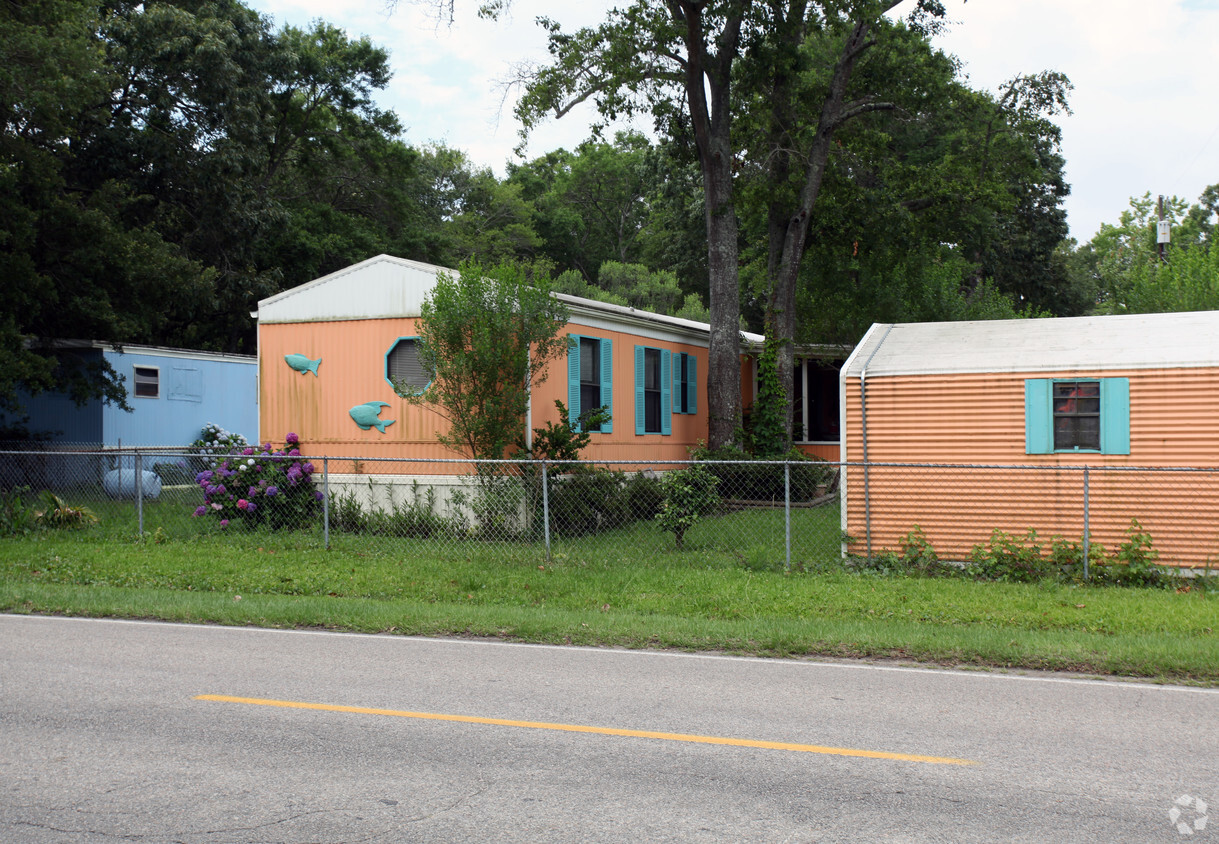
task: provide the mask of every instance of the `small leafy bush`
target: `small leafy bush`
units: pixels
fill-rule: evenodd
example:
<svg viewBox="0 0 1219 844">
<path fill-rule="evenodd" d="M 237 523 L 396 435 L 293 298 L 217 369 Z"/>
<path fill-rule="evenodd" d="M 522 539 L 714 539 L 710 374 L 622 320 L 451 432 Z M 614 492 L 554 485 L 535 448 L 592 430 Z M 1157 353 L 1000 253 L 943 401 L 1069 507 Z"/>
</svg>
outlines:
<svg viewBox="0 0 1219 844">
<path fill-rule="evenodd" d="M 250 527 L 266 525 L 276 529 L 305 527 L 315 520 L 319 512 L 322 494 L 313 483 L 314 465 L 301 455 L 299 437 L 294 433 L 288 433 L 283 448 L 274 451 L 270 442 L 258 449 L 247 445 L 239 454 L 224 456 L 216 455 L 214 468 L 202 470 L 194 479 L 204 493 L 204 503 L 194 511 L 194 517 L 216 518 L 223 529 L 235 524 Z"/>
<path fill-rule="evenodd" d="M 624 492 L 628 511 L 633 521 L 649 521 L 654 519 L 660 510 L 665 494 L 659 479 L 652 472 L 637 472 L 628 478 Z"/>
<path fill-rule="evenodd" d="M 17 486 L 10 489 L 0 491 L 0 536 L 13 536 L 26 534 L 35 528 L 35 512 L 33 508 L 26 500 L 31 490 L 28 486 Z"/>
<path fill-rule="evenodd" d="M 1065 580 L 1083 582 L 1083 551 L 1082 542 L 1072 541 L 1057 536 L 1052 539 L 1049 555 L 1051 565 Z M 1105 550 L 1103 545 L 1094 541 L 1089 543 L 1089 578 L 1093 577 L 1101 566 L 1105 565 Z"/>
<path fill-rule="evenodd" d="M 551 479 L 549 486 L 550 498 L 549 507 L 552 530 L 560 536 L 579 536 L 619 527 L 632 520 L 624 472 L 589 466 L 577 465 L 569 474 Z"/>
<path fill-rule="evenodd" d="M 697 463 L 685 469 L 667 473 L 661 479 L 660 483 L 664 496 L 655 519 L 663 530 L 674 533 L 677 550 L 683 550 L 685 534 L 707 514 L 717 508 L 721 500 L 717 488 L 720 482 L 704 463 Z"/>
<path fill-rule="evenodd" d="M 34 520 L 37 525 L 54 529 L 81 529 L 100 523 L 98 518 L 88 507 L 72 507 L 50 490 L 45 490 L 41 497 L 42 509 L 35 511 Z"/>
<path fill-rule="evenodd" d="M 926 576 L 942 576 L 956 573 L 955 567 L 941 562 L 937 553 L 921 528 L 917 525 L 903 538 L 900 546 L 901 552 L 899 558 L 900 565 L 905 571 Z"/>
<path fill-rule="evenodd" d="M 972 550 L 968 573 L 976 579 L 983 580 L 1017 582 L 1033 582 L 1053 577 L 1056 573 L 1049 557 L 1043 557 L 1036 531 L 1031 528 L 1023 539 L 995 528 L 987 545 L 976 545 Z"/>
<path fill-rule="evenodd" d="M 1126 541 L 1121 543 L 1106 565 L 1096 568 L 1097 581 L 1125 586 L 1165 586 L 1175 584 L 1178 576 L 1155 565 L 1158 555 L 1151 536 L 1136 519 L 1132 519 L 1128 529 Z"/>
</svg>

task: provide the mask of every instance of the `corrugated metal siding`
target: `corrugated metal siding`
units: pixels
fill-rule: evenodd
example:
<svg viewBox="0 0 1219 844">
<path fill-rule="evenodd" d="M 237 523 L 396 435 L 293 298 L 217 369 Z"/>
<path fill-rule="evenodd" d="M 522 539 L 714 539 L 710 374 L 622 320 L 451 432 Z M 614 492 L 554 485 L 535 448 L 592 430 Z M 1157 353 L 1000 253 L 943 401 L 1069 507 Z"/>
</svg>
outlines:
<svg viewBox="0 0 1219 844">
<path fill-rule="evenodd" d="M 450 458 L 457 456 L 436 443 L 436 432 L 446 423 L 435 411 L 411 405 L 395 394 L 385 377 L 385 355 L 400 337 L 416 335 L 414 319 L 397 319 L 260 325 L 261 440 L 281 443 L 289 431 L 299 434 L 309 455 Z M 349 415 L 350 407 L 372 401 L 386 402 L 379 419 L 395 421 L 382 433 L 375 428 L 361 430 Z M 311 360 L 321 358 L 317 376 L 292 370 L 284 360 L 286 355 L 300 353 Z"/>
<path fill-rule="evenodd" d="M 799 443 L 795 445 L 799 451 L 806 455 L 831 462 L 838 462 L 840 458 L 840 446 L 836 443 Z"/>
<path fill-rule="evenodd" d="M 985 463 L 1042 466 L 1219 467 L 1219 369 L 1106 371 L 1105 375 L 1130 378 L 1130 455 L 1071 454 L 1026 455 L 1024 451 L 1024 379 L 1046 373 L 981 374 L 869 378 L 867 385 L 868 459 L 872 462 L 979 464 Z M 1083 481 L 1082 472 L 1040 472 L 1002 469 L 920 469 L 875 467 L 868 472 L 873 550 L 894 548 L 915 525 L 921 526 L 942 556 L 961 560 L 996 528 L 1021 535 L 1031 527 L 1048 540 L 1055 533 L 1077 541 L 1082 533 Z M 1150 531 L 1164 563 L 1198 565 L 1219 554 L 1219 482 L 1214 474 L 1110 473 L 1090 471 L 1090 527 L 1093 538 L 1111 551 L 1123 542 L 1132 517 Z M 866 533 L 863 469 L 851 468 L 844 479 L 846 532 L 862 541 Z M 862 422 L 858 377 L 845 380 L 846 461 L 863 460 Z M 1095 372 L 1073 370 L 1052 374 L 1064 378 L 1087 377 Z"/>
<path fill-rule="evenodd" d="M 202 355 L 196 359 L 182 352 L 159 354 L 154 351 L 118 353 L 107 350 L 104 354 L 117 371 L 128 379 L 130 414 L 114 406 L 103 407 L 104 444 L 186 446 L 198 438 L 204 425 L 213 423 L 251 439 L 258 434 L 258 410 L 255 360 Z M 155 398 L 136 396 L 132 388 L 135 367 L 155 368 L 158 373 L 158 394 Z"/>
<path fill-rule="evenodd" d="M 281 443 L 289 430 L 300 435 L 309 456 L 397 457 L 443 459 L 462 457 L 438 444 L 435 436 L 447 423 L 435 410 L 411 405 L 395 394 L 385 379 L 385 354 L 400 337 L 417 335 L 415 319 L 390 319 L 260 325 L 261 440 Z M 612 339 L 614 356 L 613 431 L 608 434 L 595 433 L 585 456 L 597 460 L 687 460 L 689 447 L 707 438 L 707 399 L 705 379 L 699 384 L 698 414 L 672 416 L 672 435 L 649 434 L 637 437 L 634 432 L 634 398 L 633 351 L 636 343 L 696 356 L 701 377 L 706 371 L 706 349 L 618 332 L 594 330 L 572 325 L 572 332 Z M 532 428 L 559 421 L 554 400 L 567 400 L 566 358 L 555 362 L 547 379 L 535 392 L 532 407 Z M 386 401 L 379 418 L 397 420 L 382 433 L 375 429 L 361 430 L 349 416 L 350 407 L 370 401 Z M 290 369 L 283 357 L 296 353 L 322 360 L 316 376 Z M 455 466 L 453 472 L 467 472 L 468 467 Z M 393 471 L 416 471 L 407 467 L 394 467 Z"/>
<path fill-rule="evenodd" d="M 592 432 L 590 445 L 584 452 L 585 458 L 593 460 L 684 460 L 689 458 L 689 449 L 707 438 L 706 348 L 622 332 L 591 328 L 573 324 L 568 327 L 570 333 L 612 340 L 613 363 L 612 432 L 606 433 Z M 697 414 L 672 414 L 671 434 L 657 434 L 635 435 L 635 398 L 634 349 L 636 345 L 687 353 L 697 360 L 698 383 Z M 558 417 L 554 405 L 555 399 L 567 402 L 567 363 L 564 357 L 552 367 L 547 381 L 534 391 L 532 427 L 541 427 L 548 421 L 557 421 Z"/>
</svg>

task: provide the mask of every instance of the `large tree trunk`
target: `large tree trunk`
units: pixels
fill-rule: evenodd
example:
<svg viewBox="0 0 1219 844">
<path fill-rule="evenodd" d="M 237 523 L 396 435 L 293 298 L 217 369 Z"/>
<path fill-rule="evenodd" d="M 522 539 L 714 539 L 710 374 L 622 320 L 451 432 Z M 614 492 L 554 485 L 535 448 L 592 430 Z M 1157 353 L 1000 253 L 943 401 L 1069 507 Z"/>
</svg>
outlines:
<svg viewBox="0 0 1219 844">
<path fill-rule="evenodd" d="M 801 261 L 805 250 L 813 210 L 819 194 L 831 150 L 835 129 L 855 115 L 891 106 L 866 102 L 846 104 L 846 92 L 857 60 L 870 44 L 868 37 L 871 20 L 858 20 L 850 31 L 834 69 L 820 115 L 812 146 L 805 159 L 804 182 L 795 208 L 783 207 L 776 202 L 769 210 L 770 249 L 769 254 L 770 295 L 766 313 L 766 334 L 780 341 L 778 356 L 778 373 L 781 385 L 789 399 L 785 411 L 785 431 L 790 441 L 793 427 L 793 388 L 795 317 L 795 297 Z M 775 149 L 790 148 L 781 137 L 775 139 Z"/>
<path fill-rule="evenodd" d="M 706 5 L 700 0 L 669 0 L 675 21 L 684 25 L 684 39 L 687 52 L 685 90 L 704 184 L 706 225 L 708 241 L 710 330 L 708 372 L 708 446 L 713 449 L 736 444 L 741 424 L 741 393 L 740 382 L 738 228 L 733 191 L 733 153 L 731 143 L 731 71 L 739 49 L 740 31 L 747 2 L 741 2 L 727 14 L 723 29 L 715 39 L 714 52 L 709 46 L 702 16 Z"/>
<path fill-rule="evenodd" d="M 708 377 L 708 446 L 713 449 L 736 443 L 741 424 L 741 375 L 739 329 L 740 304 L 738 266 L 738 226 L 732 195 L 731 155 L 725 137 L 720 151 L 703 168 L 706 203 L 706 223 L 708 236 L 710 333 Z"/>
</svg>

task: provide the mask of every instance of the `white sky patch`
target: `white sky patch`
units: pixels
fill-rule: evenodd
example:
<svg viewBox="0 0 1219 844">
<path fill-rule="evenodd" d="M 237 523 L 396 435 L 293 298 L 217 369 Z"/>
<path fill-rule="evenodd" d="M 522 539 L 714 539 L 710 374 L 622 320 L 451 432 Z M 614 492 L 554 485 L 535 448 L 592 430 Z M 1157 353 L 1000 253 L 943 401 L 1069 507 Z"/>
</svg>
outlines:
<svg viewBox="0 0 1219 844">
<path fill-rule="evenodd" d="M 1219 0 L 1162 0 L 1156 3 L 1115 0 L 1103 4 L 1029 0 L 1013 2 L 947 0 L 952 29 L 937 44 L 961 59 L 973 86 L 993 92 L 1014 75 L 1058 69 L 1073 81 L 1072 117 L 1060 117 L 1067 178 L 1073 190 L 1065 203 L 1073 237 L 1086 242 L 1104 222 L 1115 223 L 1133 195 L 1177 195 L 1193 203 L 1207 185 L 1219 183 L 1219 91 L 1214 67 L 1219 34 Z M 477 20 L 472 2 L 458 0 L 458 17 L 451 28 L 432 19 L 426 9 L 402 0 L 391 15 L 379 0 L 343 3 L 321 0 L 249 0 L 251 6 L 274 17 L 275 23 L 302 27 L 319 17 L 345 29 L 353 37 L 365 34 L 390 51 L 395 77 L 378 102 L 397 112 L 407 130 L 405 140 L 417 146 L 440 139 L 502 175 L 519 141 L 513 110 L 516 93 L 504 101 L 502 85 L 516 62 L 547 62 L 545 34 L 533 21 L 541 15 L 557 19 L 567 31 L 601 22 L 607 9 L 628 0 L 514 0 L 509 18 L 497 22 Z M 587 107 L 560 120 L 546 122 L 533 133 L 525 153 L 530 159 L 560 146 L 571 149 L 587 138 L 594 113 Z"/>
</svg>

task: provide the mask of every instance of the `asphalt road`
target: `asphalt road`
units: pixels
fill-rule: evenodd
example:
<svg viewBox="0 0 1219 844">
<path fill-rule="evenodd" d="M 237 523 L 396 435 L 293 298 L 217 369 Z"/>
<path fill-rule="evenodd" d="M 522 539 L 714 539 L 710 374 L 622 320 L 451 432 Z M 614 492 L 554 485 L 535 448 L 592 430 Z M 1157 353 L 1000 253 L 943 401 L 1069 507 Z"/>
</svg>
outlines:
<svg viewBox="0 0 1219 844">
<path fill-rule="evenodd" d="M 0 615 L 0 842 L 113 842 L 774 841 L 1219 841 L 1219 691 L 1058 677 L 446 640 Z"/>
</svg>

